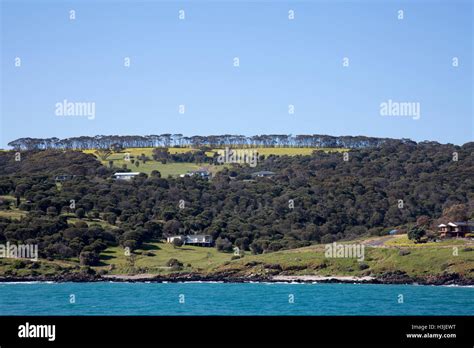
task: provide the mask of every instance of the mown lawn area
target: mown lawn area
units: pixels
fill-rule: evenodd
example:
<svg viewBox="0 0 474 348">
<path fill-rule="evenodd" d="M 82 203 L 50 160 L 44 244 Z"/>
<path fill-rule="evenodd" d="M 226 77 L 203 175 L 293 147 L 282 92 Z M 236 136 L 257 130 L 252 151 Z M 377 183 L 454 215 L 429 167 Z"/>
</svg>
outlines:
<svg viewBox="0 0 474 348">
<path fill-rule="evenodd" d="M 136 166 L 129 161 L 126 161 L 122 159 L 114 160 L 114 167 L 117 167 L 117 171 L 121 171 L 120 170 L 125 163 L 128 169 L 134 172 L 140 172 L 145 174 L 150 175 L 153 170 L 156 170 L 160 172 L 162 177 L 174 176 L 175 177 L 186 173 L 189 171 L 197 170 L 202 167 L 197 164 L 191 163 L 170 163 L 162 164 L 161 162 L 153 161 L 148 161 L 144 163 L 140 161 L 139 167 Z M 103 162 L 104 165 L 108 165 L 108 160 Z"/>
</svg>

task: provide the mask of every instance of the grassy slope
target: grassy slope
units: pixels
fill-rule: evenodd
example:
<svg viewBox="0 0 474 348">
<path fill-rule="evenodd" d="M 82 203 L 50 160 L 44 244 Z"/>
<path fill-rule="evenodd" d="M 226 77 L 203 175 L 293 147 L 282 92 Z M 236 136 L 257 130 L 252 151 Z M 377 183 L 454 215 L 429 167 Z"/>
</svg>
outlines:
<svg viewBox="0 0 474 348">
<path fill-rule="evenodd" d="M 11 218 L 9 219 L 15 220 L 19 220 L 23 217 L 27 215 L 27 212 L 17 209 L 12 209 L 10 210 L 0 210 L 0 217 Z"/>
<path fill-rule="evenodd" d="M 27 215 L 27 212 L 14 208 L 15 203 L 17 199 L 13 196 L 9 195 L 0 195 L 0 200 L 7 201 L 10 203 L 10 207 L 14 207 L 13 208 L 12 208 L 8 210 L 0 210 L 0 217 L 11 218 L 9 219 L 15 220 L 19 220 L 23 217 Z M 22 198 L 21 201 L 24 201 L 24 198 Z"/>
<path fill-rule="evenodd" d="M 474 244 L 463 240 L 449 240 L 438 243 L 414 244 L 403 236 L 387 241 L 385 247 L 366 247 L 366 255 L 363 263 L 370 267 L 362 270 L 358 261 L 354 259 L 334 259 L 324 258 L 324 245 L 318 245 L 297 249 L 259 255 L 253 255 L 246 253 L 243 258 L 236 260 L 231 260 L 232 254 L 221 253 L 212 248 L 189 247 L 175 248 L 169 244 L 155 243 L 148 245 L 154 256 L 138 255 L 135 262 L 135 268 L 141 268 L 140 272 L 165 274 L 172 271 L 164 267 L 170 258 L 176 258 L 186 265 L 182 272 L 197 272 L 206 274 L 216 272 L 233 270 L 242 275 L 255 274 L 266 274 L 270 271 L 268 265 L 278 265 L 286 275 L 349 275 L 356 276 L 373 275 L 377 276 L 387 272 L 402 271 L 411 276 L 439 275 L 444 272 L 451 273 L 459 273 L 470 278 L 474 278 L 474 251 L 468 251 L 467 247 Z M 130 265 L 122 249 L 117 247 L 108 249 L 103 255 L 104 266 L 99 268 L 108 268 L 111 263 L 115 264 L 115 268 L 112 273 L 118 274 L 131 272 Z M 402 245 L 404 249 L 411 251 L 408 255 L 401 256 L 399 252 L 401 248 L 390 244 Z M 453 246 L 458 248 L 458 256 L 453 255 Z"/>
<path fill-rule="evenodd" d="M 254 274 L 268 274 L 269 265 L 279 265 L 285 274 L 298 275 L 343 275 L 362 276 L 371 274 L 376 276 L 386 272 L 402 271 L 411 276 L 439 275 L 444 272 L 451 273 L 459 273 L 470 278 L 474 278 L 474 251 L 469 251 L 468 247 L 474 247 L 474 243 L 463 240 L 449 240 L 438 243 L 415 244 L 407 240 L 405 235 L 386 243 L 385 247 L 366 247 L 365 261 L 361 262 L 370 267 L 364 270 L 359 267 L 361 263 L 354 259 L 336 259 L 324 258 L 324 245 L 316 245 L 308 247 L 259 255 L 252 255 L 247 252 L 241 259 L 231 260 L 232 254 L 218 252 L 213 248 L 189 247 L 175 248 L 169 244 L 163 243 L 150 243 L 146 249 L 152 251 L 153 256 L 142 255 L 140 249 L 135 262 L 135 268 L 141 268 L 140 272 L 165 274 L 172 271 L 163 267 L 170 258 L 175 258 L 185 264 L 184 272 L 197 272 L 206 274 L 221 271 L 234 270 L 243 275 Z M 108 249 L 103 255 L 103 265 L 99 269 L 108 268 L 110 264 L 115 264 L 115 269 L 111 272 L 116 274 L 129 273 L 131 269 L 122 248 L 117 247 Z M 404 249 L 411 251 L 408 255 L 401 256 L 399 252 L 401 248 L 390 245 L 392 241 L 396 244 L 402 244 Z M 458 255 L 453 255 L 453 247 L 457 247 Z"/>
<path fill-rule="evenodd" d="M 88 226 L 98 225 L 105 229 L 116 229 L 120 227 L 112 225 L 105 221 L 101 219 L 91 218 L 84 218 L 80 219 L 73 216 L 75 215 L 71 214 L 62 214 L 65 215 L 69 215 L 67 220 L 69 224 L 75 224 L 80 221 L 86 222 Z"/>
<path fill-rule="evenodd" d="M 402 237 L 386 242 L 384 247 L 366 247 L 364 263 L 370 268 L 364 269 L 360 268 L 361 263 L 354 259 L 324 258 L 324 245 L 315 245 L 308 247 L 259 255 L 252 255 L 248 252 L 240 259 L 232 260 L 233 254 L 219 252 L 214 248 L 207 248 L 188 246 L 176 248 L 166 243 L 149 243 L 141 250 L 136 250 L 134 269 L 121 247 L 109 247 L 101 256 L 101 265 L 94 268 L 98 271 L 106 271 L 110 274 L 125 274 L 140 273 L 167 274 L 177 272 L 167 267 L 167 261 L 172 258 L 177 259 L 185 265 L 181 272 L 194 272 L 204 274 L 232 271 L 241 276 L 252 274 L 263 275 L 280 273 L 285 275 L 358 276 L 378 276 L 386 272 L 402 271 L 411 276 L 434 276 L 446 273 L 458 273 L 467 278 L 474 278 L 474 252 L 468 248 L 474 248 L 474 242 L 463 240 L 450 240 L 439 243 L 430 243 L 422 245 L 416 245 Z M 76 259 L 64 261 L 40 261 L 41 267 L 35 270 L 38 274 L 54 274 L 64 267 L 74 271 L 79 270 Z M 8 270 L 14 269 L 15 260 L 3 259 L 0 263 L 0 274 L 4 274 Z M 31 269 L 14 270 L 23 275 L 30 274 Z M 410 250 L 409 255 L 400 256 L 399 249 Z M 453 255 L 453 247 L 458 247 L 458 256 Z M 277 266 L 282 271 L 274 271 Z"/>
<path fill-rule="evenodd" d="M 213 173 L 225 168 L 225 166 L 205 165 L 201 165 L 193 163 L 169 163 L 165 164 L 152 160 L 148 161 L 144 164 L 141 160 L 138 168 L 129 161 L 123 159 L 125 154 L 128 152 L 133 159 L 143 154 L 152 159 L 152 154 L 153 148 L 128 148 L 119 153 L 114 153 L 105 160 L 101 161 L 103 165 L 107 166 L 110 160 L 114 161 L 114 167 L 121 168 L 125 163 L 128 169 L 144 173 L 149 174 L 154 170 L 159 170 L 163 177 L 174 176 L 178 176 L 187 172 L 199 169 L 204 166 Z M 268 156 L 272 154 L 277 155 L 287 155 L 291 156 L 300 155 L 310 155 L 315 150 L 329 152 L 337 152 L 346 151 L 345 149 L 333 148 L 291 148 L 286 147 L 282 148 L 258 148 L 257 150 L 260 155 Z M 192 148 L 169 148 L 169 152 L 173 154 L 178 153 L 183 153 L 197 150 Z M 206 154 L 212 158 L 214 152 L 216 152 L 220 149 L 214 149 Z M 96 155 L 94 150 L 84 150 L 84 152 Z"/>
<path fill-rule="evenodd" d="M 56 261 L 39 260 L 35 262 L 27 260 L 9 259 L 8 258 L 2 259 L 0 257 L 0 276 L 6 275 L 25 276 L 35 276 L 39 275 L 54 276 L 64 271 L 71 272 L 77 272 L 81 269 L 78 265 L 78 260 L 54 260 Z"/>
<path fill-rule="evenodd" d="M 254 267 L 252 272 L 265 274 L 265 264 L 279 264 L 283 270 L 292 275 L 320 275 L 324 276 L 335 275 L 348 275 L 357 276 L 372 275 L 376 276 L 388 272 L 402 271 L 411 276 L 439 275 L 445 272 L 451 273 L 455 272 L 474 279 L 474 251 L 464 251 L 463 247 L 459 248 L 458 256 L 454 256 L 451 247 L 438 247 L 410 248 L 410 254 L 401 257 L 398 248 L 383 248 L 367 247 L 365 251 L 365 258 L 363 262 L 370 267 L 366 269 L 359 269 L 360 263 L 355 259 L 330 259 L 324 257 L 324 248 L 319 246 L 255 256 L 249 256 L 237 261 L 232 265 L 223 266 L 222 269 L 231 267 L 244 272 L 245 266 L 250 260 L 264 263 Z"/>
<path fill-rule="evenodd" d="M 272 155 L 279 155 L 281 156 L 286 155 L 290 156 L 303 155 L 311 155 L 313 151 L 336 152 L 341 152 L 348 151 L 348 149 L 338 148 L 290 148 L 286 147 L 278 148 L 273 148 L 270 147 L 266 148 L 256 148 L 259 155 L 263 155 L 267 156 Z"/>
<path fill-rule="evenodd" d="M 291 156 L 298 155 L 311 155 L 313 151 L 336 152 L 341 152 L 348 151 L 348 149 L 338 148 L 304 148 L 282 147 L 265 147 L 261 148 L 244 148 L 248 150 L 256 149 L 259 154 L 268 156 L 272 154 L 277 155 L 287 155 Z M 138 156 L 144 154 L 147 156 L 152 157 L 152 153 L 154 148 L 127 148 L 122 151 L 121 156 L 126 153 L 130 153 L 131 156 Z M 185 153 L 191 151 L 197 151 L 197 149 L 191 148 L 182 148 L 170 147 L 168 149 L 171 154 L 181 153 Z M 214 152 L 221 150 L 216 148 L 211 151 L 206 153 L 207 155 L 212 156 Z M 95 154 L 95 150 L 85 150 L 82 152 Z M 113 157 L 114 155 L 110 156 Z"/>
<path fill-rule="evenodd" d="M 136 257 L 134 266 L 136 271 L 138 270 L 143 273 L 156 273 L 165 274 L 173 271 L 167 267 L 167 261 L 173 258 L 177 259 L 184 264 L 182 272 L 200 272 L 207 273 L 227 262 L 231 260 L 232 254 L 218 252 L 215 248 L 208 248 L 189 246 L 178 247 L 176 248 L 167 243 L 147 243 L 143 249 L 135 251 Z M 122 247 L 113 247 L 106 250 L 101 256 L 101 266 L 97 267 L 98 270 L 103 269 L 110 269 L 110 265 L 113 264 L 115 268 L 108 273 L 113 274 L 124 274 L 132 272 L 131 265 L 129 261 L 129 257 L 126 256 Z M 147 256 L 146 253 L 150 253 L 154 256 Z"/>
<path fill-rule="evenodd" d="M 108 166 L 109 161 L 112 160 L 114 163 L 114 167 L 121 168 L 125 164 L 130 171 L 135 171 L 145 173 L 149 175 L 153 170 L 157 170 L 161 173 L 162 177 L 174 176 L 178 176 L 187 172 L 199 169 L 201 167 L 197 164 L 191 163 L 171 163 L 163 164 L 159 162 L 152 160 L 145 162 L 139 161 L 140 163 L 139 167 L 129 161 L 124 161 L 124 153 L 113 153 L 106 161 L 101 161 L 104 166 Z M 131 156 L 139 156 L 142 152 L 133 155 L 130 151 Z"/>
</svg>

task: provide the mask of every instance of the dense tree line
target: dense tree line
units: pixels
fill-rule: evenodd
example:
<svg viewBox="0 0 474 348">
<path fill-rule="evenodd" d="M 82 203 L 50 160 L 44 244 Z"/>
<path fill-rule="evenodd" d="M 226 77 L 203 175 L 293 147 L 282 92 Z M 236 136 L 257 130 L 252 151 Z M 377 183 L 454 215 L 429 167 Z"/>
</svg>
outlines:
<svg viewBox="0 0 474 348">
<path fill-rule="evenodd" d="M 190 163 L 213 163 L 213 158 L 206 156 L 205 150 L 189 151 L 181 153 L 177 153 L 173 154 L 170 153 L 168 148 L 154 148 L 152 154 L 152 156 L 155 161 L 159 161 L 163 163 L 171 162 Z M 209 148 L 208 150 L 213 150 Z"/>
<path fill-rule="evenodd" d="M 158 171 L 149 176 L 143 174 L 128 182 L 112 180 L 111 173 L 94 156 L 75 151 L 62 151 L 52 150 L 23 152 L 21 162 L 15 161 L 14 152 L 0 152 L 0 195 L 12 195 L 18 198 L 16 202 L 28 215 L 19 221 L 0 218 L 0 242 L 39 242 L 41 256 L 52 257 L 80 256 L 87 262 L 96 262 L 96 255 L 108 245 L 120 244 L 135 249 L 143 242 L 169 235 L 203 233 L 213 235 L 220 250 L 228 251 L 234 246 L 257 253 L 267 252 L 308 245 L 314 242 L 327 242 L 369 234 L 384 234 L 389 228 L 411 226 L 423 215 L 424 224 L 431 225 L 453 206 L 459 207 L 472 219 L 474 200 L 474 143 L 457 146 L 433 143 L 389 142 L 374 148 L 353 149 L 345 159 L 342 153 L 325 153 L 317 150 L 310 156 L 269 156 L 255 168 L 239 165 L 223 169 L 210 182 L 196 177 L 161 178 Z M 74 214 L 80 219 L 87 217 L 100 218 L 108 223 L 105 227 L 86 223 L 67 224 L 66 213 Z M 76 176 L 61 183 L 59 189 L 53 178 L 57 173 L 67 173 Z M 256 170 L 268 170 L 276 173 L 272 178 L 256 178 L 251 175 Z M 9 209 L 14 203 L 4 203 L 0 209 Z M 74 207 L 69 206 L 72 199 L 75 203 Z"/>
<path fill-rule="evenodd" d="M 108 172 L 94 156 L 87 155 L 80 151 L 65 151 L 55 150 L 43 151 L 33 150 L 19 153 L 7 152 L 0 152 L 0 178 L 10 175 L 17 175 L 25 178 L 32 175 L 48 175 L 65 174 L 85 176 L 86 175 L 93 176 L 97 174 L 106 175 Z"/>
<path fill-rule="evenodd" d="M 12 141 L 7 145 L 17 150 L 50 149 L 71 149 L 75 150 L 121 148 L 154 147 L 197 147 L 208 146 L 212 148 L 228 146 L 233 147 L 316 147 L 338 148 L 340 147 L 349 148 L 377 147 L 387 142 L 411 142 L 406 139 L 398 140 L 360 136 L 301 135 L 256 135 L 252 136 L 234 135 L 186 136 L 179 134 L 160 134 L 162 135 L 131 136 L 105 135 L 72 137 L 63 139 L 55 138 L 40 139 L 36 138 L 22 138 Z"/>
</svg>

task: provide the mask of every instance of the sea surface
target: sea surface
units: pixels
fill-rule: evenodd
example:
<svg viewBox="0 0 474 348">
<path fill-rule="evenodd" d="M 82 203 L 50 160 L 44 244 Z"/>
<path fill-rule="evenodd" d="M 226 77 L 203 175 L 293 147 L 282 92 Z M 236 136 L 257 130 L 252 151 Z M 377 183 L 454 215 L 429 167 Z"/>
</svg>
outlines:
<svg viewBox="0 0 474 348">
<path fill-rule="evenodd" d="M 397 315 L 474 315 L 474 287 L 358 284 L 339 284 L 261 283 L 195 283 L 123 283 L 115 282 L 65 283 L 33 282 L 29 283 L 0 283 L 0 315 L 204 315 L 374 315 L 378 316 Z"/>
</svg>

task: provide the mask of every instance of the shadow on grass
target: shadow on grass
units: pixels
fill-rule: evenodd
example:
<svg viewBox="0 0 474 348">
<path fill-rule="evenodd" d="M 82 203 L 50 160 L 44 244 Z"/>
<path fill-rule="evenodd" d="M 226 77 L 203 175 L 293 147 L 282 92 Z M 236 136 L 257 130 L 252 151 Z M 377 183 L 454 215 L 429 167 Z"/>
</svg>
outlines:
<svg viewBox="0 0 474 348">
<path fill-rule="evenodd" d="M 111 265 L 104 262 L 102 262 L 102 258 L 103 260 L 102 256 L 100 261 L 99 259 L 99 261 L 94 267 L 110 266 Z"/>
<path fill-rule="evenodd" d="M 159 250 L 162 249 L 158 246 L 154 244 L 147 244 L 145 243 L 138 249 L 146 251 L 153 250 Z"/>
<path fill-rule="evenodd" d="M 100 260 L 110 260 L 116 258 L 115 256 L 109 255 L 104 255 L 104 254 L 103 252 L 100 256 Z"/>
</svg>

